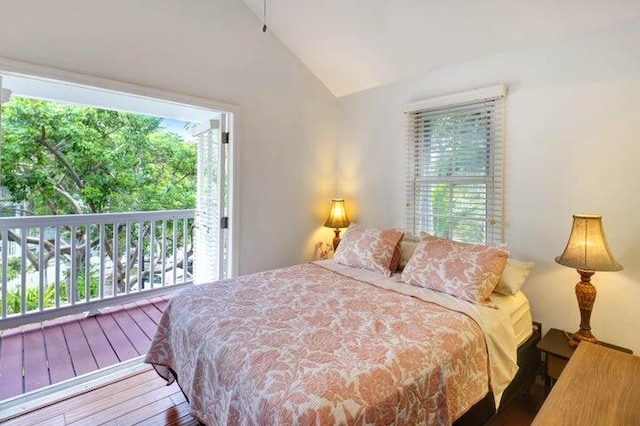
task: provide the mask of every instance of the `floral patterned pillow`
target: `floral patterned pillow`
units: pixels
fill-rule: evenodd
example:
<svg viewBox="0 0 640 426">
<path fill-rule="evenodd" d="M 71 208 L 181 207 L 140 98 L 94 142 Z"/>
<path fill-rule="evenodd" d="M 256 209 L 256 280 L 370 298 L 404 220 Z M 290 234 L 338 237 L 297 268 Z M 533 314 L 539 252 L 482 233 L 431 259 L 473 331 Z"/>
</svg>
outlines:
<svg viewBox="0 0 640 426">
<path fill-rule="evenodd" d="M 391 229 L 381 230 L 373 228 L 366 228 L 352 223 L 347 229 L 334 255 L 334 261 L 349 266 L 371 270 L 389 276 L 394 272 L 397 267 L 397 262 L 394 255 L 404 235 L 404 231 L 397 229 Z"/>
<path fill-rule="evenodd" d="M 484 303 L 489 297 L 496 286 L 507 261 L 508 253 L 505 249 L 482 245 L 462 243 L 435 237 L 424 233 L 422 239 L 405 268 L 402 275 L 402 281 L 415 286 L 427 288 L 454 296 L 475 303 Z"/>
</svg>

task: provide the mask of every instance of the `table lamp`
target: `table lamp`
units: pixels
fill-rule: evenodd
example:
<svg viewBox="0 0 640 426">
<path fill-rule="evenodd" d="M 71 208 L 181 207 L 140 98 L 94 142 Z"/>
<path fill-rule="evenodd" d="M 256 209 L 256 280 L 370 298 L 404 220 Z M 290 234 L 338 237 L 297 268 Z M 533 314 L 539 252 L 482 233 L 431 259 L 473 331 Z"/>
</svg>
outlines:
<svg viewBox="0 0 640 426">
<path fill-rule="evenodd" d="M 340 240 L 340 228 L 345 228 L 349 226 L 350 222 L 347 216 L 345 207 L 344 203 L 344 199 L 333 199 L 329 215 L 324 225 L 325 227 L 334 228 L 335 236 L 333 240 L 334 253 L 337 248 L 339 244 Z"/>
<path fill-rule="evenodd" d="M 624 268 L 615 261 L 609 249 L 602 225 L 602 217 L 598 215 L 573 215 L 573 225 L 569 240 L 563 254 L 554 260 L 558 263 L 569 267 L 576 268 L 582 280 L 574 286 L 580 312 L 581 320 L 579 330 L 573 334 L 568 344 L 575 349 L 582 340 L 598 343 L 596 337 L 591 333 L 590 318 L 596 296 L 596 289 L 590 282 L 591 276 L 597 271 L 619 271 Z"/>
</svg>

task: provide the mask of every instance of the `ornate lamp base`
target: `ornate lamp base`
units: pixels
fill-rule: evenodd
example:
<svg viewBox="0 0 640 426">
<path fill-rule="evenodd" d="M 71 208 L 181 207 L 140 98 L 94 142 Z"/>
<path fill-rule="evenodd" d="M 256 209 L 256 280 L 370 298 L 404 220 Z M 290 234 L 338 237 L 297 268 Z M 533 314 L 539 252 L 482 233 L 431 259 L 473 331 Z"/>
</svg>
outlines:
<svg viewBox="0 0 640 426">
<path fill-rule="evenodd" d="M 597 338 L 591 333 L 590 318 L 597 292 L 595 287 L 590 282 L 590 278 L 596 271 L 586 271 L 577 269 L 577 270 L 581 277 L 581 282 L 577 283 L 575 289 L 575 293 L 578 301 L 581 317 L 580 329 L 575 333 L 569 341 L 569 345 L 574 348 L 578 346 L 581 341 L 588 341 L 594 343 L 598 343 Z"/>
<path fill-rule="evenodd" d="M 335 236 L 333 240 L 333 242 L 334 254 L 341 240 L 340 235 L 340 229 L 334 229 Z"/>
<path fill-rule="evenodd" d="M 597 338 L 589 331 L 579 330 L 573 334 L 569 341 L 569 345 L 573 348 L 575 348 L 579 345 L 581 341 L 588 341 L 592 343 L 598 344 L 599 342 Z"/>
</svg>

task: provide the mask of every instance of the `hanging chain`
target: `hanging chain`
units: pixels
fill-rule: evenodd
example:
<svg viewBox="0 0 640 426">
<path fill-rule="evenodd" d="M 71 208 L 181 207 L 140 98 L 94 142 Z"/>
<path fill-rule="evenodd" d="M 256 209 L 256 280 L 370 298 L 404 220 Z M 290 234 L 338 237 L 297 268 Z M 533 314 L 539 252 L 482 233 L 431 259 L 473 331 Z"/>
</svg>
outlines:
<svg viewBox="0 0 640 426">
<path fill-rule="evenodd" d="M 263 6 L 263 27 L 262 29 L 263 33 L 266 33 L 267 29 L 266 19 L 267 17 L 267 0 L 262 0 L 264 1 Z"/>
</svg>

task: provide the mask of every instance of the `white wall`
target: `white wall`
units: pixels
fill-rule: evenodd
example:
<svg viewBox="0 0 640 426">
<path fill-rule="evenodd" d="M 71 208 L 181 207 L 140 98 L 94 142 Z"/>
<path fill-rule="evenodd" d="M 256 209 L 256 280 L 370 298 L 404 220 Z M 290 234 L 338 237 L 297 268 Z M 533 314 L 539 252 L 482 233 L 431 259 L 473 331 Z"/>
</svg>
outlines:
<svg viewBox="0 0 640 426">
<path fill-rule="evenodd" d="M 109 1 L 59 0 L 54 2 L 25 0 L 4 0 L 0 6 L 0 57 L 21 61 L 233 104 L 239 107 L 240 175 L 240 273 L 246 273 L 295 263 L 313 256 L 313 244 L 319 235 L 324 236 L 321 226 L 334 194 L 335 147 L 334 143 L 335 99 L 301 62 L 272 35 L 261 33 L 262 24 L 243 2 L 236 0 L 113 0 Z"/>
<path fill-rule="evenodd" d="M 640 20 L 635 20 L 557 43 L 535 46 L 440 70 L 418 79 L 395 84 L 338 99 L 338 130 L 339 140 L 338 189 L 348 199 L 353 218 L 366 225 L 385 226 L 404 226 L 405 126 L 400 106 L 411 101 L 501 83 L 508 83 L 506 153 L 506 235 L 514 257 L 534 261 L 537 265 L 524 288 L 531 302 L 534 319 L 542 322 L 545 330 L 551 327 L 573 330 L 579 326 L 579 314 L 573 288 L 579 277 L 575 271 L 555 263 L 553 258 L 562 253 L 570 231 L 573 213 L 601 213 L 612 253 L 626 269 L 617 273 L 596 273 L 592 280 L 599 291 L 591 322 L 595 334 L 602 340 L 630 348 L 640 354 L 640 334 L 637 329 L 640 319 L 640 264 L 638 260 L 640 245 L 640 171 L 637 164 L 640 152 Z"/>
</svg>

